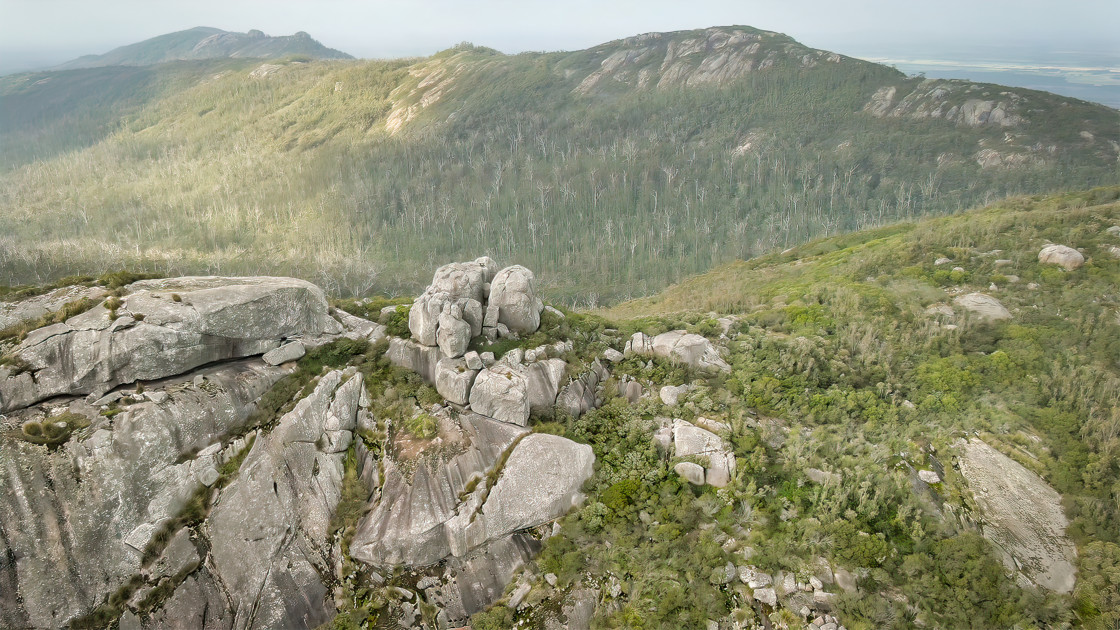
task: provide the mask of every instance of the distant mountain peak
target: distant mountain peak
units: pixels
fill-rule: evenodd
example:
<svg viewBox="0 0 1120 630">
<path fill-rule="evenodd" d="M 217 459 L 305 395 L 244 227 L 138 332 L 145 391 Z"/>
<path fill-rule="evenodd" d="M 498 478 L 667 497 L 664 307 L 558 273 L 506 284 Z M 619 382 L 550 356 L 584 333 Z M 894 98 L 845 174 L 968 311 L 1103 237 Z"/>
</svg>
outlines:
<svg viewBox="0 0 1120 630">
<path fill-rule="evenodd" d="M 61 65 L 56 69 L 68 69 L 111 66 L 148 66 L 172 61 L 223 58 L 274 58 L 297 54 L 322 59 L 351 59 L 350 55 L 324 46 L 303 30 L 289 36 L 270 36 L 256 29 L 243 33 L 225 31 L 217 28 L 200 26 L 185 30 L 158 36 L 141 42 L 120 47 L 102 55 L 86 55 Z"/>
</svg>

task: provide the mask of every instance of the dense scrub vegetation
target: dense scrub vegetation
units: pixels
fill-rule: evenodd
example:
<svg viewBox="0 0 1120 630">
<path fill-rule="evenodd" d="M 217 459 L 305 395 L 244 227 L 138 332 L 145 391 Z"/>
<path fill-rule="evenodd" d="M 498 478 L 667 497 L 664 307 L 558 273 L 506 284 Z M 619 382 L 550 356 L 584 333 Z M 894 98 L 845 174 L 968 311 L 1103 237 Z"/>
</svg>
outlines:
<svg viewBox="0 0 1120 630">
<path fill-rule="evenodd" d="M 717 338 L 721 328 L 710 318 L 723 313 L 737 318 L 727 337 L 731 373 L 717 376 L 684 372 L 671 364 L 627 359 L 614 370 L 657 386 L 693 380 L 699 385 L 671 410 L 655 400 L 633 405 L 618 397 L 582 418 L 541 427 L 593 445 L 598 460 L 585 507 L 564 519 L 561 535 L 548 539 L 538 565 L 559 578 L 555 589 L 538 579 L 528 599 L 540 605 L 519 612 L 500 606 L 475 617 L 476 627 L 508 627 L 516 618 L 532 627 L 551 604 L 576 588 L 615 586 L 618 597 L 601 601 L 594 626 L 604 628 L 702 628 L 708 619 L 766 620 L 777 627 L 798 627 L 795 616 L 750 603 L 745 587 L 722 576 L 728 560 L 807 579 L 822 558 L 857 575 L 858 592 L 840 593 L 833 603 L 847 628 L 1031 628 L 1060 627 L 1113 628 L 1120 618 L 1116 589 L 1120 572 L 1120 363 L 1120 306 L 1114 289 L 1120 285 L 1120 235 L 1105 230 L 1120 223 L 1120 188 L 1050 198 L 1013 199 L 984 210 L 809 243 L 791 252 L 719 268 L 653 297 L 602 313 L 609 319 L 625 320 L 649 331 L 679 326 Z M 978 435 L 1045 479 L 1062 494 L 1079 554 L 1078 587 L 1066 597 L 1018 584 L 1000 562 L 997 550 L 979 535 L 972 495 L 953 463 L 957 440 Z M 657 417 L 707 418 L 728 424 L 738 477 L 725 489 L 689 486 L 673 472 L 672 463 L 651 441 Z M 958 310 L 951 320 L 925 309 L 975 289 L 995 295 L 1012 313 L 1012 320 L 990 324 Z M 1072 272 L 1037 262 L 1038 250 L 1049 241 L 1081 248 L 1086 265 Z M 915 469 L 944 469 L 941 484 L 916 484 Z M 811 480 L 808 469 L 828 472 L 834 481 Z M 942 274 L 957 265 L 964 274 Z"/>
<path fill-rule="evenodd" d="M 0 185 L 0 280 L 32 283 L 121 263 L 166 273 L 287 274 L 314 280 L 336 294 L 415 293 L 435 264 L 485 254 L 536 269 L 554 301 L 594 305 L 647 294 L 715 265 L 789 247 L 809 239 L 962 208 L 1019 193 L 1116 182 L 1115 155 L 1101 157 L 1115 131 L 1115 110 L 1019 89 L 1038 111 L 1053 112 L 1014 129 L 960 126 L 943 120 L 875 117 L 862 110 L 879 87 L 917 85 L 890 68 L 851 59 L 807 68 L 799 59 L 810 50 L 778 37 L 774 46 L 791 46 L 772 66 L 720 84 L 639 88 L 610 80 L 586 95 L 574 89 L 621 43 L 578 52 L 505 56 L 484 48 L 460 47 L 420 61 L 287 63 L 264 77 L 249 77 L 254 64 L 238 61 L 181 63 L 152 69 L 97 69 L 110 75 L 86 91 L 86 75 L 63 73 L 11 77 L 2 82 L 3 112 L 26 111 L 39 101 L 81 91 L 89 102 L 33 116 L 10 112 L 0 126 L 6 149 Z M 1012 167 L 981 168 L 975 159 L 979 149 L 1035 152 L 1046 158 Z M 1004 89 L 990 85 L 991 98 L 1003 98 Z"/>
</svg>

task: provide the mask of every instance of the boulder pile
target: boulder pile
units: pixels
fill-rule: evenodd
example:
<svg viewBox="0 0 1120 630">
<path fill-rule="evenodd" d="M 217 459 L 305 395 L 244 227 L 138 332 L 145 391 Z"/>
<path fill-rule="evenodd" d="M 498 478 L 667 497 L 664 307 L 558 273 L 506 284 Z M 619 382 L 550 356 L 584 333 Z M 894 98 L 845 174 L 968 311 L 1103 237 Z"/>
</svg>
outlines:
<svg viewBox="0 0 1120 630">
<path fill-rule="evenodd" d="M 695 368 L 730 371 L 730 367 L 709 340 L 700 335 L 689 333 L 683 330 L 674 330 L 651 337 L 641 332 L 637 332 L 626 343 L 623 355 L 656 356 L 673 360 Z"/>
<path fill-rule="evenodd" d="M 470 262 L 450 263 L 437 269 L 431 285 L 416 299 L 409 312 L 410 339 L 392 339 L 388 355 L 393 363 L 417 371 L 449 402 L 487 417 L 525 427 L 531 411 L 548 411 L 555 405 L 559 396 L 574 386 L 563 387 L 567 364 L 557 356 L 571 350 L 570 341 L 528 350 L 514 349 L 497 361 L 492 353 L 469 351 L 471 341 L 481 335 L 489 342 L 537 332 L 545 306 L 538 296 L 532 271 L 518 265 L 501 269 L 487 256 Z M 566 404 L 576 416 L 587 409 L 576 400 Z M 590 388 L 606 378 L 604 373 Z M 580 398 L 577 392 L 564 398 Z"/>
</svg>

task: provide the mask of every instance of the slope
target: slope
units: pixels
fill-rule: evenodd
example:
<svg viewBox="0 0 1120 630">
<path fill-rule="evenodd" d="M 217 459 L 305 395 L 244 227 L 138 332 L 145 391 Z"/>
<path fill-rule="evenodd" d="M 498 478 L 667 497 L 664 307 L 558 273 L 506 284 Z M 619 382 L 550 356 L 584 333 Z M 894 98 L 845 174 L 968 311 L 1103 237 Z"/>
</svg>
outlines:
<svg viewBox="0 0 1120 630">
<path fill-rule="evenodd" d="M 775 627 L 801 627 L 823 601 L 847 628 L 966 627 L 1112 627 L 1120 619 L 1118 526 L 1120 386 L 1120 301 L 1120 188 L 1109 188 L 1054 197 L 1018 198 L 958 215 L 815 241 L 786 253 L 719 268 L 652 296 L 577 321 L 616 349 L 635 331 L 689 330 L 722 347 L 731 371 L 718 375 L 629 354 L 614 363 L 603 408 L 575 420 L 560 418 L 550 430 L 593 444 L 598 464 L 586 508 L 562 521 L 561 534 L 546 541 L 540 569 L 559 577 L 556 591 L 531 576 L 530 610 L 498 607 L 475 619 L 475 627 L 495 627 L 517 619 L 528 625 L 578 594 L 582 575 L 601 576 L 597 620 L 601 627 L 696 627 L 728 616 L 745 627 L 761 627 L 766 616 Z M 687 486 L 655 442 L 668 417 L 717 428 L 736 457 L 735 479 L 723 489 Z M 1084 263 L 1071 269 L 1038 260 L 1048 243 L 1063 243 L 1083 251 Z M 974 292 L 985 292 L 1007 308 L 1007 319 L 989 319 L 967 307 Z M 688 385 L 677 397 L 658 396 L 660 387 Z M 1040 547 L 1062 560 L 1031 562 Z M 620 392 L 640 387 L 641 397 L 628 400 Z M 1060 563 L 1067 567 L 1062 580 L 1053 580 Z"/>
<path fill-rule="evenodd" d="M 557 301 L 595 304 L 649 294 L 687 275 L 818 237 L 928 214 L 945 213 L 1012 194 L 1116 182 L 1116 110 L 1043 93 L 978 84 L 908 78 L 889 68 L 802 46 L 786 36 L 740 26 L 695 31 L 645 35 L 574 52 L 509 55 L 467 45 L 424 59 L 387 62 L 316 61 L 245 68 L 203 80 L 118 116 L 114 132 L 82 149 L 41 159 L 14 157 L 0 184 L 0 268 L 8 282 L 37 282 L 51 277 L 119 265 L 157 269 L 165 273 L 271 271 L 313 279 L 335 293 L 414 292 L 432 264 L 486 253 L 542 270 L 542 281 Z"/>
</svg>

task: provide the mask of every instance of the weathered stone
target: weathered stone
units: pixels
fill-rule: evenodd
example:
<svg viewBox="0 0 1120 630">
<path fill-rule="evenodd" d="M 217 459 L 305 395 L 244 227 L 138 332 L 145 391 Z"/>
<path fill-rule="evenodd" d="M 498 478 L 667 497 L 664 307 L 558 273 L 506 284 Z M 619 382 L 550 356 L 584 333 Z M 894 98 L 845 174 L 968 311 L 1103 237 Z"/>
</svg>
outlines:
<svg viewBox="0 0 1120 630">
<path fill-rule="evenodd" d="M 486 366 L 478 352 L 470 351 L 465 353 L 463 357 L 466 362 L 468 369 L 475 370 L 481 370 Z"/>
<path fill-rule="evenodd" d="M 609 373 L 603 365 L 596 359 L 593 363 L 591 369 L 574 380 L 562 389 L 557 398 L 557 406 L 572 416 L 577 417 L 598 406 L 600 402 L 597 392 L 600 383 L 610 377 Z"/>
<path fill-rule="evenodd" d="M 425 346 L 436 346 L 439 320 L 445 305 L 451 301 L 450 295 L 442 292 L 434 292 L 429 290 L 417 298 L 411 307 L 409 313 L 409 328 L 414 340 Z"/>
<path fill-rule="evenodd" d="M 773 588 L 760 588 L 753 591 L 754 598 L 761 603 L 773 607 L 777 605 L 777 594 Z"/>
<path fill-rule="evenodd" d="M 699 335 L 687 333 L 681 329 L 660 334 L 652 339 L 653 355 L 672 359 L 693 367 L 718 369 L 722 371 L 729 371 L 730 367 L 722 358 L 714 346 L 705 338 Z"/>
<path fill-rule="evenodd" d="M 1011 319 L 1011 313 L 1004 307 L 1000 301 L 993 297 L 982 293 L 971 293 L 966 295 L 960 296 L 954 299 L 954 303 L 973 313 L 982 319 L 994 321 Z"/>
<path fill-rule="evenodd" d="M 442 352 L 443 356 L 453 358 L 462 356 L 466 351 L 471 339 L 471 325 L 463 319 L 463 312 L 461 307 L 455 304 L 445 304 L 438 320 L 439 324 L 437 331 L 437 344 Z"/>
<path fill-rule="evenodd" d="M 4 329 L 26 322 L 32 322 L 41 318 L 47 314 L 61 310 L 67 303 L 76 302 L 83 299 L 98 300 L 103 298 L 107 294 L 107 290 L 101 287 L 68 286 L 53 290 L 42 295 L 11 302 L 4 301 L 0 303 L 0 330 Z"/>
<path fill-rule="evenodd" d="M 472 410 L 483 415 L 505 422 L 523 426 L 527 424 L 530 411 L 528 388 L 528 380 L 522 371 L 511 366 L 499 363 L 483 370 L 479 373 L 471 390 L 469 400 Z"/>
<path fill-rule="evenodd" d="M 624 358 L 623 353 L 616 350 L 612 348 L 607 348 L 603 353 L 603 358 L 608 361 L 614 363 L 621 362 Z"/>
<path fill-rule="evenodd" d="M 527 382 L 527 392 L 530 411 L 541 412 L 551 410 L 555 404 L 562 380 L 566 371 L 567 365 L 562 359 L 548 359 L 532 363 L 525 367 Z"/>
<path fill-rule="evenodd" d="M 755 589 L 766 587 L 772 585 L 773 579 L 770 574 L 763 572 L 752 566 L 743 566 L 738 569 L 739 579 L 750 588 Z"/>
<path fill-rule="evenodd" d="M 540 322 L 540 314 L 543 309 L 543 304 L 537 296 L 533 272 L 521 266 L 515 265 L 498 271 L 492 282 L 488 305 L 497 305 L 499 309 L 498 322 L 507 326 L 511 331 L 521 333 L 532 333 L 538 329 Z"/>
<path fill-rule="evenodd" d="M 212 458 L 200 462 L 190 457 L 240 428 L 255 407 L 253 402 L 289 371 L 259 363 L 236 363 L 207 369 L 207 389 L 182 388 L 163 406 L 145 401 L 130 405 L 110 423 L 92 418 L 101 424 L 77 433 L 55 453 L 17 440 L 0 440 L 0 530 L 15 562 L 9 567 L 19 580 L 6 582 L 8 568 L 0 560 L 0 583 L 12 586 L 12 592 L 0 588 L 0 627 L 62 627 L 78 615 L 87 613 L 140 570 L 140 553 L 161 525 L 176 515 L 200 485 L 190 470 L 215 464 Z M 211 618 L 218 619 L 222 614 L 215 598 Z"/>
<path fill-rule="evenodd" d="M 497 266 L 490 258 L 485 256 L 470 262 L 456 262 L 447 264 L 440 267 L 435 271 L 430 287 L 433 292 L 440 292 L 448 294 L 453 301 L 462 298 L 472 299 L 480 303 L 486 300 L 484 285 L 489 283 L 493 280 Z"/>
<path fill-rule="evenodd" d="M 298 341 L 292 341 L 264 354 L 262 358 L 265 363 L 275 366 L 291 361 L 297 360 L 305 355 L 306 351 L 303 344 Z"/>
<path fill-rule="evenodd" d="M 663 386 L 659 392 L 659 396 L 663 403 L 669 406 L 675 406 L 679 403 L 679 398 L 691 389 L 691 385 L 686 384 L 678 386 Z"/>
<path fill-rule="evenodd" d="M 919 470 L 918 473 L 919 478 L 924 482 L 928 484 L 934 484 L 941 483 L 941 477 L 936 472 L 929 470 Z"/>
<path fill-rule="evenodd" d="M 633 355 L 646 356 L 653 354 L 653 347 L 652 338 L 641 332 L 635 332 L 625 344 L 624 352 L 624 356 L 629 356 Z"/>
<path fill-rule="evenodd" d="M 1045 264 L 1056 264 L 1069 271 L 1076 269 L 1082 266 L 1085 260 L 1083 255 L 1075 249 L 1067 246 L 1059 245 L 1050 245 L 1043 248 L 1038 255 L 1039 262 Z"/>
<path fill-rule="evenodd" d="M 436 381 L 436 370 L 437 364 L 441 357 L 439 348 L 432 346 L 424 346 L 414 341 L 392 337 L 386 355 L 390 362 L 396 365 L 416 372 L 427 382 L 434 385 Z"/>
<path fill-rule="evenodd" d="M 708 458 L 709 463 L 705 470 L 706 474 L 705 479 L 706 483 L 718 487 L 723 487 L 728 483 L 735 470 L 735 460 L 733 454 L 727 449 L 719 436 L 711 432 L 681 420 L 675 420 L 673 427 L 673 434 L 675 455 L 679 457 L 700 456 Z"/>
<path fill-rule="evenodd" d="M 260 354 L 276 347 L 276 339 L 339 333 L 342 325 L 328 316 L 326 298 L 318 287 L 300 280 L 281 278 L 238 278 L 192 277 L 143 281 L 128 286 L 116 320 L 110 322 L 109 311 L 103 304 L 61 323 L 34 330 L 12 352 L 31 368 L 19 377 L 0 379 L 0 412 L 17 409 L 57 395 L 80 395 L 108 391 L 119 385 L 140 380 L 149 381 L 176 375 L 214 361 Z M 142 322 L 132 318 L 130 314 L 144 314 Z M 173 293 L 180 296 L 179 302 L 170 297 Z"/>
<path fill-rule="evenodd" d="M 464 359 L 445 358 L 438 361 L 436 369 L 435 388 L 445 399 L 456 404 L 463 405 L 468 404 L 470 391 L 479 371 L 470 369 Z"/>
<path fill-rule="evenodd" d="M 320 450 L 320 445 L 338 442 L 331 434 L 355 429 L 363 381 L 360 373 L 349 377 L 337 370 L 322 377 L 312 393 L 281 419 L 274 431 L 257 439 L 241 467 L 240 473 L 223 492 L 223 499 L 214 507 L 209 520 L 212 566 L 228 590 L 237 628 L 312 627 L 330 620 L 334 613 L 333 601 L 320 575 L 329 571 L 330 518 L 341 496 L 344 453 Z M 274 566 L 284 566 L 284 572 L 274 571 Z"/>
<path fill-rule="evenodd" d="M 679 462 L 674 467 L 674 471 L 688 482 L 694 485 L 704 485 L 705 481 L 705 472 L 703 467 L 698 464 L 690 462 Z"/>
</svg>

